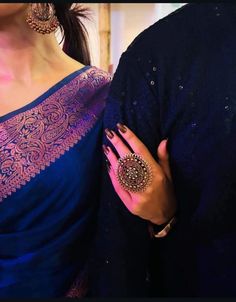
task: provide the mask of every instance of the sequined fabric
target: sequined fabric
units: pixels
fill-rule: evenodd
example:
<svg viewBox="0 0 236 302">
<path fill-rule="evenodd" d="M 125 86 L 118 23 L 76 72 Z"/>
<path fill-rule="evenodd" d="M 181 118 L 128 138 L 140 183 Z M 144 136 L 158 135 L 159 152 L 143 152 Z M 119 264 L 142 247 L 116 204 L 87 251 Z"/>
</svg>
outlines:
<svg viewBox="0 0 236 302">
<path fill-rule="evenodd" d="M 100 287 L 95 287 L 94 294 L 99 293 L 105 296 L 189 296 L 203 297 L 208 296 L 236 296 L 235 282 L 236 278 L 236 228 L 235 217 L 236 207 L 235 198 L 236 144 L 235 140 L 236 122 L 236 88 L 235 81 L 236 59 L 235 53 L 236 49 L 236 6 L 232 3 L 187 4 L 148 28 L 137 37 L 122 56 L 112 83 L 104 120 L 105 127 L 115 130 L 117 121 L 128 125 L 148 147 L 155 158 L 158 145 L 162 139 L 167 138 L 174 184 L 179 207 L 179 219 L 173 230 L 166 238 L 150 242 L 145 221 L 131 215 L 116 196 L 112 192 L 108 178 L 104 176 L 104 189 L 100 214 L 102 223 L 97 237 L 104 242 L 102 252 L 98 250 L 96 280 L 100 280 Z"/>
</svg>

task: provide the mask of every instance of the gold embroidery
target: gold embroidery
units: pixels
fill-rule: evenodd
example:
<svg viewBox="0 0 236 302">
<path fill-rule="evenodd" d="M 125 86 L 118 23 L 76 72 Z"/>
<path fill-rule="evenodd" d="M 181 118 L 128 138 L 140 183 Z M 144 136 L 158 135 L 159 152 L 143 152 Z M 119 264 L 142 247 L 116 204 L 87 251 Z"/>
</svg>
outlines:
<svg viewBox="0 0 236 302">
<path fill-rule="evenodd" d="M 67 151 L 81 140 L 88 132 L 92 128 L 104 109 L 107 90 L 110 80 L 110 76 L 106 73 L 94 67 L 92 67 L 77 76 L 40 103 L 34 107 L 11 118 L 0 124 L 0 201 L 10 195 L 33 178 Z"/>
</svg>

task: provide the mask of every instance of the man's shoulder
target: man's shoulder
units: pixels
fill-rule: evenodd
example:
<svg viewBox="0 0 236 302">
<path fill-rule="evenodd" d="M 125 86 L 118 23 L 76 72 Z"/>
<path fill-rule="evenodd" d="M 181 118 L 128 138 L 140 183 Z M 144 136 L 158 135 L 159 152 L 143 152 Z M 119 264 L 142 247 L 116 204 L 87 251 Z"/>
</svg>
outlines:
<svg viewBox="0 0 236 302">
<path fill-rule="evenodd" d="M 159 53 L 163 50 L 165 54 L 167 50 L 173 51 L 183 48 L 189 43 L 197 45 L 199 39 L 207 39 L 210 37 L 206 33 L 206 31 L 217 31 L 217 26 L 225 20 L 227 19 L 227 14 L 229 11 L 227 4 L 221 3 L 190 3 L 192 4 L 187 4 L 178 9 L 167 16 L 161 19 L 146 29 L 138 35 L 128 47 L 124 54 L 135 53 L 145 53 L 151 49 Z"/>
</svg>

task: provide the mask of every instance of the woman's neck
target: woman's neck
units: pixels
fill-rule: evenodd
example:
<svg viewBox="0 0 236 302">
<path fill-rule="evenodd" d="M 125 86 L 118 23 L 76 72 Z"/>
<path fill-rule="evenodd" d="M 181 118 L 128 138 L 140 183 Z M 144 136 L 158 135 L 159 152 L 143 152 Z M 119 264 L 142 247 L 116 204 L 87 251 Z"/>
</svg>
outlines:
<svg viewBox="0 0 236 302">
<path fill-rule="evenodd" d="M 44 35 L 35 32 L 29 27 L 24 18 L 20 18 L 4 23 L 1 19 L 0 22 L 0 80 L 26 82 L 28 82 L 39 79 L 50 69 L 51 70 L 55 64 L 59 63 L 63 54 L 59 46 L 53 33 Z"/>
</svg>

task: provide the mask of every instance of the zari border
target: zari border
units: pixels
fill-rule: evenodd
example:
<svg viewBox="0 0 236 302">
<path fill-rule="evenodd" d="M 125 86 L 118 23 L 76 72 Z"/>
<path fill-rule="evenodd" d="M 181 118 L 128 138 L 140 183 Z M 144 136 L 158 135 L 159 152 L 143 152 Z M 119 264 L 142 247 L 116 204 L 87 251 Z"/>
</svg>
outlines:
<svg viewBox="0 0 236 302">
<path fill-rule="evenodd" d="M 18 190 L 52 163 L 53 163 L 67 151 L 77 144 L 91 129 L 104 109 L 106 93 L 110 79 L 110 75 L 94 67 L 92 67 L 73 79 L 35 107 L 19 114 L 0 124 L 0 202 Z"/>
</svg>

